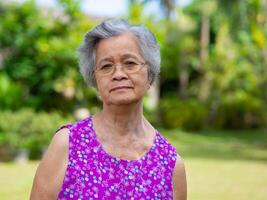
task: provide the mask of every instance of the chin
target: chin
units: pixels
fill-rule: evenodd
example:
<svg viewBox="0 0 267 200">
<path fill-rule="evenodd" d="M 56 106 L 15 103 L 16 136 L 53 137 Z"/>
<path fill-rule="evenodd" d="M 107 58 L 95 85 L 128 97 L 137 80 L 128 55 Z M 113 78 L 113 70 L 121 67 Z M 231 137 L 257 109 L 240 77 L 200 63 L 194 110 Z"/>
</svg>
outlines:
<svg viewBox="0 0 267 200">
<path fill-rule="evenodd" d="M 120 98 L 119 96 L 118 98 L 114 98 L 107 104 L 120 105 L 127 105 L 134 104 L 140 101 L 142 99 L 136 98 L 122 97 Z"/>
</svg>

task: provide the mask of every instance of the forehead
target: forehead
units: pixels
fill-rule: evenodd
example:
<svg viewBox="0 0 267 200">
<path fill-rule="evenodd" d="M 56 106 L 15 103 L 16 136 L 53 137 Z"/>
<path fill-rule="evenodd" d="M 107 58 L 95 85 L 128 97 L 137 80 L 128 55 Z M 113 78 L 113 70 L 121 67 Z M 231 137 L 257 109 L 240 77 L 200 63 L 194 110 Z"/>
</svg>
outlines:
<svg viewBox="0 0 267 200">
<path fill-rule="evenodd" d="M 141 55 L 139 46 L 137 38 L 131 33 L 126 32 L 120 35 L 100 40 L 96 47 L 96 60 L 98 61 L 104 59 L 102 58 L 110 57 L 114 58 L 123 56 L 128 55 L 132 55 L 136 57 L 142 57 Z"/>
</svg>

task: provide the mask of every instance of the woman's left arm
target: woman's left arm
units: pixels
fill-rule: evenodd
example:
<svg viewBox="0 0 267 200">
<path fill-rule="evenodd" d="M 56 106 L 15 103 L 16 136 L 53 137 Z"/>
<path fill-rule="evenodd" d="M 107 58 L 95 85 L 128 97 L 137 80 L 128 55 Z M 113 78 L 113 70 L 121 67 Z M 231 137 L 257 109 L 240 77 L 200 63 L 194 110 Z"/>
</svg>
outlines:
<svg viewBox="0 0 267 200">
<path fill-rule="evenodd" d="M 173 186 L 174 196 L 174 200 L 186 200 L 187 198 L 187 186 L 186 175 L 184 163 L 180 156 L 178 155 L 177 154 L 177 158 L 174 170 L 173 177 Z"/>
</svg>

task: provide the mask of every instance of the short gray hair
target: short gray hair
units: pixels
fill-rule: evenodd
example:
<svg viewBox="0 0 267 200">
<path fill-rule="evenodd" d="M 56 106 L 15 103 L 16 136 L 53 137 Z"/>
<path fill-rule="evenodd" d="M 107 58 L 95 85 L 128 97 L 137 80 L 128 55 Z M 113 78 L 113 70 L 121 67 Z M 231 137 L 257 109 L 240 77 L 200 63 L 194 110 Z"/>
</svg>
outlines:
<svg viewBox="0 0 267 200">
<path fill-rule="evenodd" d="M 148 73 L 151 85 L 159 74 L 160 70 L 160 63 L 161 59 L 159 46 L 153 33 L 149 29 L 144 26 L 133 26 L 129 24 L 126 20 L 118 19 L 111 18 L 103 21 L 102 23 L 98 25 L 85 34 L 83 42 L 78 49 L 79 63 L 80 71 L 83 77 L 88 84 L 92 86 L 96 87 L 96 83 L 94 71 L 94 68 L 96 60 L 96 47 L 100 40 L 116 36 L 128 32 L 133 33 L 137 37 L 139 46 L 141 50 L 142 55 L 149 67 Z"/>
</svg>

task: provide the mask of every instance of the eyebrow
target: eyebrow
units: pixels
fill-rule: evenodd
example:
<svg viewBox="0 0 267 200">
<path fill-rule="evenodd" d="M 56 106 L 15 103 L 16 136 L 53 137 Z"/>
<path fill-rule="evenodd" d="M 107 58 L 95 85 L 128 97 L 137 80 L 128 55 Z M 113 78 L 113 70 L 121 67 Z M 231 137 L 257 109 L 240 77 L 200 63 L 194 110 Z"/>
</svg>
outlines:
<svg viewBox="0 0 267 200">
<path fill-rule="evenodd" d="M 99 66 L 102 62 L 109 61 L 111 62 L 115 60 L 110 56 L 106 56 L 108 57 L 105 57 L 98 62 L 98 64 Z"/>
<path fill-rule="evenodd" d="M 141 58 L 139 58 L 133 54 L 126 53 L 128 54 L 123 54 L 120 59 L 123 60 L 124 59 L 131 58 L 139 60 Z M 113 57 L 112 56 L 108 56 L 103 58 L 97 63 L 100 64 L 105 61 L 112 61 L 110 62 L 114 61 Z"/>
<path fill-rule="evenodd" d="M 125 54 L 123 55 L 122 55 L 121 59 L 131 58 L 138 59 L 136 60 L 140 59 L 136 56 L 132 54 Z"/>
</svg>

